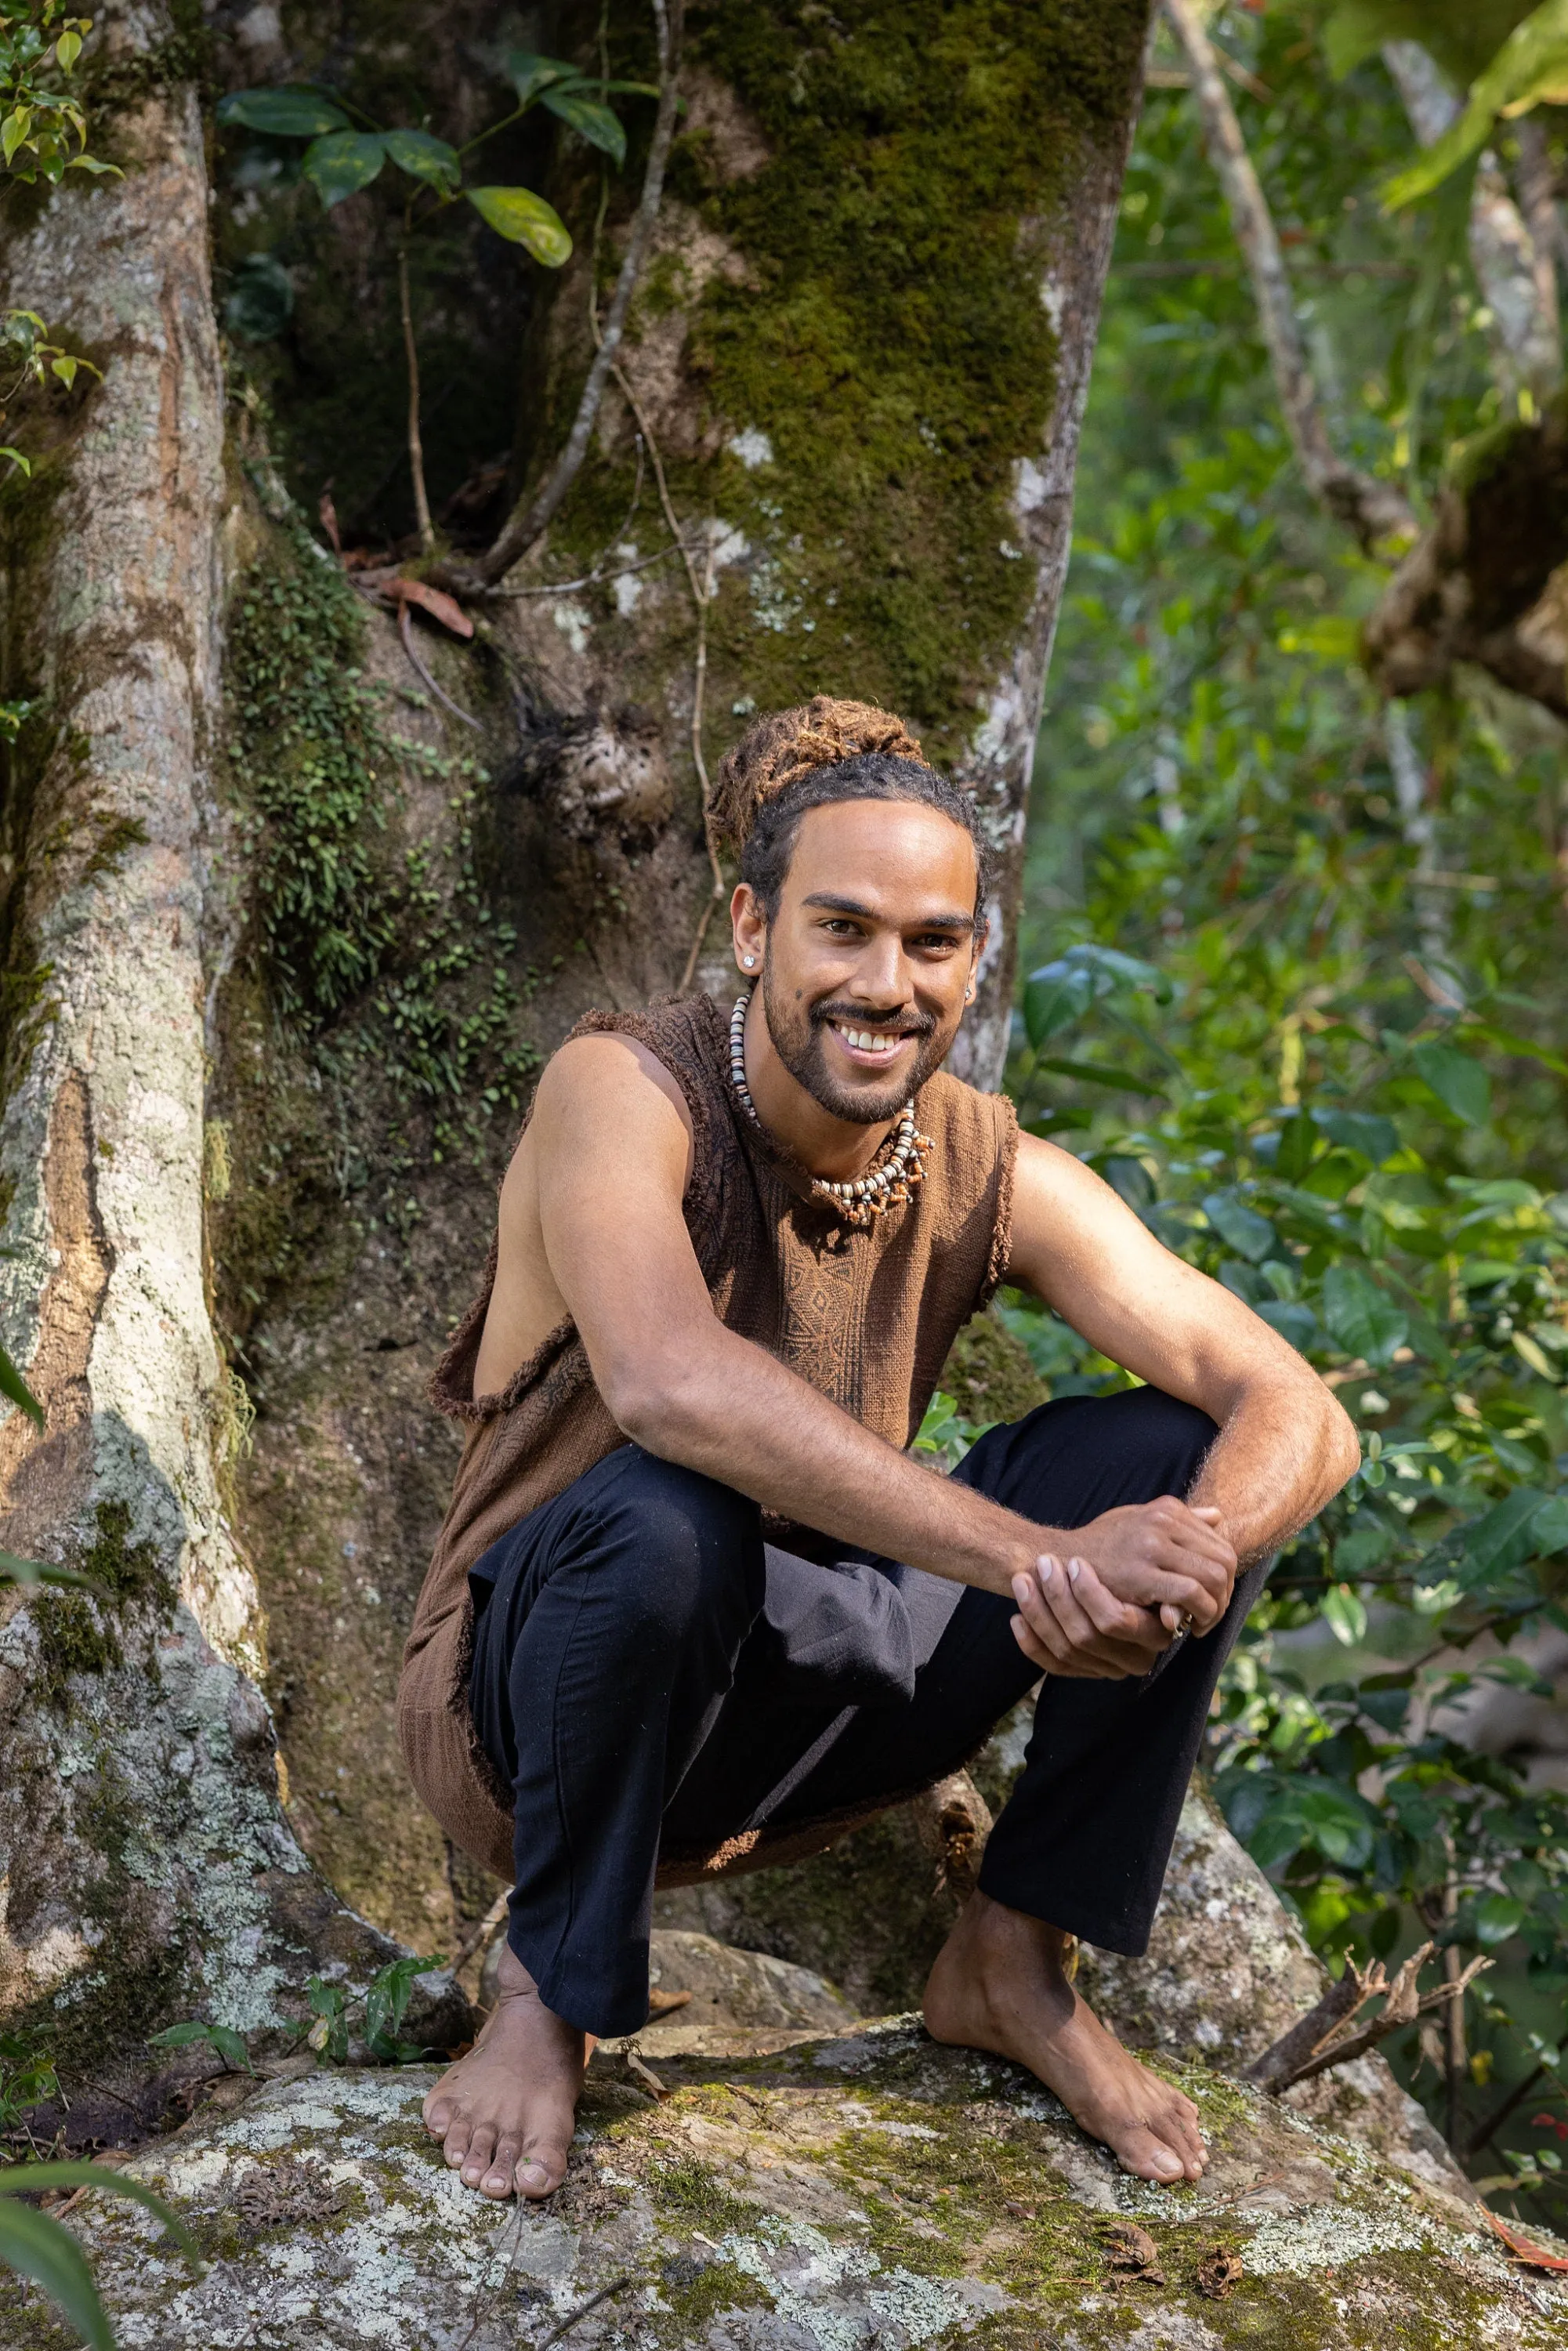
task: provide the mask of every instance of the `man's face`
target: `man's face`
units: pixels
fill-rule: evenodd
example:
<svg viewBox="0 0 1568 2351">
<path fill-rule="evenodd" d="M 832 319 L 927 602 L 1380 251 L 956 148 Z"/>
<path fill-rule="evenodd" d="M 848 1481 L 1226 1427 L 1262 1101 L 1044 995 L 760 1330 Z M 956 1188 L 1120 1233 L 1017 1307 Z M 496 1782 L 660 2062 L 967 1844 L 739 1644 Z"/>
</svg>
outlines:
<svg viewBox="0 0 1568 2351">
<path fill-rule="evenodd" d="M 764 1004 L 773 1045 L 787 1070 L 831 1115 L 864 1125 L 886 1123 L 944 1061 L 956 1034 L 980 944 L 974 922 L 977 881 L 975 849 L 966 831 L 937 810 L 911 802 L 852 800 L 810 809 L 801 821 L 777 912 L 762 940 Z"/>
</svg>

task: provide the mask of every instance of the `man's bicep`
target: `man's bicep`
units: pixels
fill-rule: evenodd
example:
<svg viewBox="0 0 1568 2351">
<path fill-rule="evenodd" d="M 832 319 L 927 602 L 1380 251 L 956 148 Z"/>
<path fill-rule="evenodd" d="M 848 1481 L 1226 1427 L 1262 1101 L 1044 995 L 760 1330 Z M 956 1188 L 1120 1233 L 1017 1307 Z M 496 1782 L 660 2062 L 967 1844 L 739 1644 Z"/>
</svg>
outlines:
<svg viewBox="0 0 1568 2351">
<path fill-rule="evenodd" d="M 1146 1381 L 1222 1416 L 1228 1388 L 1259 1368 L 1290 1369 L 1299 1362 L 1286 1343 L 1231 1294 L 1166 1249 L 1106 1184 L 1068 1153 L 1036 1137 L 1020 1137 L 1009 1278 L 1033 1291 L 1101 1352 Z"/>
<path fill-rule="evenodd" d="M 650 1331 L 711 1309 L 682 1210 L 692 1143 L 686 1119 L 635 1052 L 616 1037 L 578 1039 L 555 1058 L 541 1082 L 534 1115 L 541 1238 L 549 1268 L 596 1369 L 646 1343 Z"/>
</svg>

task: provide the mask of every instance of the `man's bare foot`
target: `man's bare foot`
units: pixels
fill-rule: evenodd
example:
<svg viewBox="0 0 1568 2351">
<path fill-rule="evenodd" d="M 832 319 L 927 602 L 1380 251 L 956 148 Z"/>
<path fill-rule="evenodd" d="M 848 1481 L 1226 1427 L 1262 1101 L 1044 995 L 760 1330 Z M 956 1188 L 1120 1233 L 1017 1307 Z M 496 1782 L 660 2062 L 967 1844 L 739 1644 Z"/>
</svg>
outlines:
<svg viewBox="0 0 1568 2351">
<path fill-rule="evenodd" d="M 431 2136 L 443 2140 L 446 2163 L 460 2172 L 465 2184 L 497 2199 L 517 2195 L 536 2199 L 551 2195 L 563 2180 L 591 2040 L 544 2007 L 531 1977 L 507 1947 L 499 1959 L 497 2001 L 472 2050 L 447 2069 L 423 2102 L 423 2121 Z"/>
<path fill-rule="evenodd" d="M 964 1908 L 930 1975 L 923 2003 L 927 2029 L 938 2042 L 988 2050 L 1023 2064 L 1055 2093 L 1084 2130 L 1108 2146 L 1126 2171 L 1160 2183 L 1199 2179 L 1207 2162 L 1196 2108 L 1188 2099 L 1137 2062 L 1092 2013 L 1062 1970 L 1063 1933 L 1042 1922 L 1007 1908 L 977 1891 Z"/>
</svg>

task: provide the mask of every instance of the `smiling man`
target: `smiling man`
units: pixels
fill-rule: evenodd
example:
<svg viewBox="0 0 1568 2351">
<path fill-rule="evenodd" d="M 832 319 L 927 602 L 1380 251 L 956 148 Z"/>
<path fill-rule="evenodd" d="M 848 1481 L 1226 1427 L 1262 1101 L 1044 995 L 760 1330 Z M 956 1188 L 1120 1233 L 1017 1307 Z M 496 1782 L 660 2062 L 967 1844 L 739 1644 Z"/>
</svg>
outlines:
<svg viewBox="0 0 1568 2351">
<path fill-rule="evenodd" d="M 437 1400 L 470 1426 L 452 1504 L 408 1644 L 399 1715 L 413 1781 L 451 1836 L 513 1882 L 498 2001 L 479 2040 L 431 2092 L 424 2120 L 466 2182 L 491 2196 L 548 2196 L 561 2181 L 591 2039 L 637 2030 L 646 2016 L 653 1886 L 806 1853 L 956 1769 L 1043 1676 L 1025 1766 L 925 1997 L 930 2032 L 1029 2065 L 1131 2172 L 1158 2181 L 1199 2177 L 1206 2160 L 1193 2105 L 1125 2052 L 1078 1998 L 1062 1960 L 1072 1938 L 1142 1952 L 1218 1672 L 1276 1548 L 1340 1487 L 1360 1458 L 1347 1416 L 1301 1358 L 1234 1296 L 1169 1254 L 1108 1187 L 1067 1152 L 1018 1132 L 1009 1105 L 944 1074 L 986 937 L 987 852 L 974 810 L 886 712 L 824 698 L 759 722 L 724 763 L 716 815 L 740 852 L 731 922 L 743 989 L 731 1012 L 706 997 L 585 1021 L 549 1062 L 505 1184 L 488 1280 L 437 1373 Z M 907 1452 L 956 1332 L 1004 1280 L 1031 1290 L 1144 1384 L 1104 1398 L 1066 1397 L 986 1435 L 950 1479 Z"/>
</svg>

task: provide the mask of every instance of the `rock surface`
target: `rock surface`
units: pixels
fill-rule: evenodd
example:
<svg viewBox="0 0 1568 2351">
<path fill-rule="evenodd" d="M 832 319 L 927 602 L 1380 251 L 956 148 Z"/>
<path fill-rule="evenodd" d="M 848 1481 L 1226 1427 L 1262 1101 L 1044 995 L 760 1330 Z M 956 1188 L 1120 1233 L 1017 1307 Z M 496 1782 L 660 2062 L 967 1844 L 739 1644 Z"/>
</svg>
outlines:
<svg viewBox="0 0 1568 2351">
<path fill-rule="evenodd" d="M 547 2210 L 486 2205 L 447 2172 L 418 2122 L 428 2071 L 325 2071 L 267 2088 L 221 2125 L 199 2122 L 131 2167 L 184 2211 L 210 2260 L 199 2282 L 137 2207 L 80 2207 L 70 2218 L 98 2272 L 123 2351 L 507 2351 L 544 2341 L 593 2296 L 609 2294 L 572 2328 L 573 2351 L 702 2344 L 713 2351 L 892 2351 L 970 2340 L 1006 2350 L 1225 2351 L 1240 2345 L 1333 2351 L 1550 2351 L 1568 2335 L 1568 2281 L 1518 2270 L 1470 2209 L 1416 2183 L 1360 2145 L 1198 2068 L 1182 2075 L 1203 2108 L 1215 2161 L 1199 2189 L 1166 2190 L 1128 2179 L 1029 2076 L 997 2061 L 933 2046 L 910 2020 L 894 2020 L 765 2056 L 662 2060 L 663 2100 L 638 2091 L 618 2058 L 595 2061 L 567 2185 Z M 0 2305 L 4 2351 L 64 2351 L 75 2337 L 15 2287 Z"/>
</svg>

